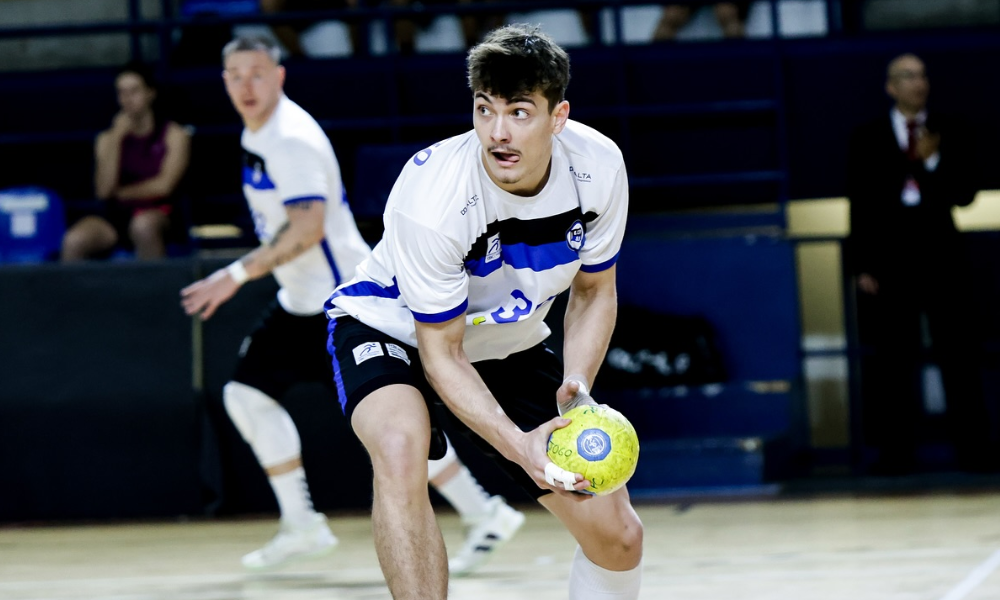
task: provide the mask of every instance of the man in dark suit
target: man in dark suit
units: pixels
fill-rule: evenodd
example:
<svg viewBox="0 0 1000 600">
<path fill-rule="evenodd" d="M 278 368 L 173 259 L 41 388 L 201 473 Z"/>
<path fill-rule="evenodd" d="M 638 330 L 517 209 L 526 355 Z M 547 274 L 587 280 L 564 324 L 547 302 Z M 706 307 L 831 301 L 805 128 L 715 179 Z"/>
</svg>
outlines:
<svg viewBox="0 0 1000 600">
<path fill-rule="evenodd" d="M 885 90 L 895 104 L 887 115 L 859 128 L 852 139 L 848 164 L 848 192 L 851 208 L 850 254 L 857 289 L 860 343 L 866 351 L 862 361 L 862 403 L 866 442 L 880 451 L 874 470 L 896 474 L 914 469 L 923 416 L 923 398 L 933 374 L 940 372 L 952 437 L 961 466 L 980 468 L 990 433 L 983 400 L 979 363 L 981 343 L 975 334 L 975 306 L 967 257 L 952 217 L 952 207 L 970 205 L 978 190 L 978 154 L 970 130 L 959 122 L 927 109 L 929 86 L 924 64 L 916 55 L 904 54 L 889 62 Z"/>
</svg>

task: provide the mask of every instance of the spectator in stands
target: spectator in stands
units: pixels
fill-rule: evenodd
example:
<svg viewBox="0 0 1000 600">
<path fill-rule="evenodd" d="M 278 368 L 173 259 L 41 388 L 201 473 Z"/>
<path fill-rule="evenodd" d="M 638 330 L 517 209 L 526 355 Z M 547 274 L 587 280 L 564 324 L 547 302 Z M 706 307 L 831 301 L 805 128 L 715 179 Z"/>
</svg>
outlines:
<svg viewBox="0 0 1000 600">
<path fill-rule="evenodd" d="M 175 194 L 188 165 L 190 152 L 190 136 L 183 126 L 167 119 L 153 107 L 158 92 L 150 72 L 144 65 L 132 63 L 121 69 L 115 79 L 119 110 L 112 120 L 111 127 L 97 135 L 95 146 L 95 195 L 102 205 L 95 213 L 86 215 L 69 228 L 63 239 L 61 259 L 67 261 L 106 257 L 117 246 L 132 248 L 141 261 L 165 257 L 167 239 L 176 218 Z"/>
<path fill-rule="evenodd" d="M 731 39 L 745 37 L 745 25 L 751 2 L 747 1 L 716 2 L 713 10 L 724 37 Z M 687 4 L 665 4 L 663 8 L 662 14 L 653 36 L 654 41 L 667 41 L 676 39 L 679 32 L 691 19 L 694 7 Z"/>
<path fill-rule="evenodd" d="M 467 48 L 471 47 L 478 43 L 485 33 L 503 24 L 504 15 L 500 13 L 474 13 L 462 15 L 461 19 L 464 42 Z M 430 24 L 430 19 L 399 19 L 394 22 L 394 30 L 399 51 L 403 54 L 412 54 L 415 50 L 415 41 L 418 28 L 425 27 Z M 388 0 L 392 5 L 404 7 L 434 4 L 456 4 L 465 5 L 477 3 L 493 3 L 497 0 Z"/>
<path fill-rule="evenodd" d="M 911 471 L 915 466 L 924 395 L 929 391 L 921 386 L 930 363 L 939 367 L 960 465 L 978 470 L 991 460 L 987 449 L 990 433 L 978 368 L 981 348 L 975 331 L 976 297 L 971 291 L 971 274 L 965 248 L 952 219 L 952 207 L 971 204 L 979 188 L 978 151 L 969 128 L 945 114 L 927 110 L 929 84 L 923 61 L 913 54 L 904 54 L 889 62 L 885 89 L 895 105 L 883 116 L 860 127 L 852 138 L 849 156 L 848 187 L 851 209 L 851 253 L 858 294 L 858 314 L 861 343 L 875 352 L 862 363 L 863 412 L 868 443 L 880 451 L 873 470 L 889 474 Z"/>
</svg>

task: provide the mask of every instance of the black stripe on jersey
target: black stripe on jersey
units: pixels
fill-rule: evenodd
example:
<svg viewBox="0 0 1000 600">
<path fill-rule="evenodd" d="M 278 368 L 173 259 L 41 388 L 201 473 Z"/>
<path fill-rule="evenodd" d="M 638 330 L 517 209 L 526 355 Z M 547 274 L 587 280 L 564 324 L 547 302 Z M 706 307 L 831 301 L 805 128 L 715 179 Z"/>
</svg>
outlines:
<svg viewBox="0 0 1000 600">
<path fill-rule="evenodd" d="M 509 245 L 520 244 L 538 246 L 566 240 L 566 233 L 575 221 L 580 220 L 586 225 L 596 219 L 598 215 L 593 212 L 583 213 L 578 206 L 569 211 L 543 218 L 526 220 L 510 219 L 495 221 L 489 224 L 486 231 L 478 237 L 469 250 L 464 260 L 473 260 L 485 256 L 488 251 L 489 239 L 500 232 L 501 243 Z"/>
<path fill-rule="evenodd" d="M 260 156 L 247 150 L 244 147 L 243 152 L 243 166 L 253 169 L 259 167 L 260 170 L 266 172 L 264 159 Z"/>
</svg>

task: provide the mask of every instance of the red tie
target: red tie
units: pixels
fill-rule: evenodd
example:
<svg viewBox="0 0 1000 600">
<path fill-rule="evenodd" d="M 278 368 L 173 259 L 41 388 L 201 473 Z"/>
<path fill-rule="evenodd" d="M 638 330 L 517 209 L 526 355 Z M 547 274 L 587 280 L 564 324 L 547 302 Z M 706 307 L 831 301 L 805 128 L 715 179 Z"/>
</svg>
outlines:
<svg viewBox="0 0 1000 600">
<path fill-rule="evenodd" d="M 907 133 L 907 145 L 906 154 L 909 159 L 915 161 L 919 160 L 919 157 L 917 153 L 917 130 L 919 126 L 918 122 L 914 119 L 910 119 L 906 121 Z"/>
</svg>

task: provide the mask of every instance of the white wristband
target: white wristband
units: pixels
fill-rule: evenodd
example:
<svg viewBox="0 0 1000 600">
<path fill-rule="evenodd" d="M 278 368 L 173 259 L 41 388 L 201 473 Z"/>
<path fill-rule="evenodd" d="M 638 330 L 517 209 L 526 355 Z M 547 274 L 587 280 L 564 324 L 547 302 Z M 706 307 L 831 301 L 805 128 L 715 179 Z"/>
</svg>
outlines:
<svg viewBox="0 0 1000 600">
<path fill-rule="evenodd" d="M 226 268 L 227 272 L 237 285 L 242 285 L 249 280 L 249 275 L 241 260 L 237 260 L 231 264 Z"/>
</svg>

